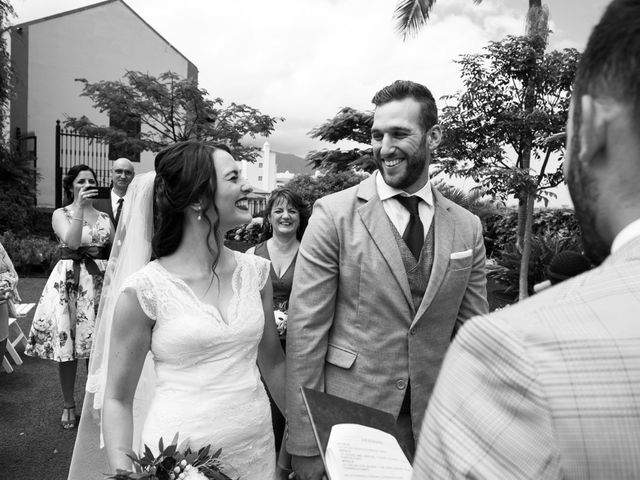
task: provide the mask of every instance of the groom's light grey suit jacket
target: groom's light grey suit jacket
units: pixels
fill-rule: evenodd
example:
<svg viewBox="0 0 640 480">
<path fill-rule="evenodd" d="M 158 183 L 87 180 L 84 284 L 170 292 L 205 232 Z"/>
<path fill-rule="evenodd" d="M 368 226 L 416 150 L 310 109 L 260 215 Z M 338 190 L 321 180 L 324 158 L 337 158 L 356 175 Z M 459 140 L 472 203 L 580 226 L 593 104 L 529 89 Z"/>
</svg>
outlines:
<svg viewBox="0 0 640 480">
<path fill-rule="evenodd" d="M 485 255 L 481 223 L 477 217 L 445 198 L 434 188 L 434 262 L 426 291 L 417 312 L 413 305 L 408 279 L 391 223 L 377 194 L 375 179 L 373 175 L 356 186 L 321 199 L 316 204 L 299 250 L 289 311 L 287 341 L 287 414 L 289 429 L 287 448 L 291 454 L 314 455 L 318 453 L 300 392 L 300 386 L 313 388 L 398 415 L 409 383 L 411 387 L 411 413 L 414 436 L 417 440 L 423 416 L 445 353 L 456 325 L 475 315 L 488 312 L 486 296 Z"/>
</svg>

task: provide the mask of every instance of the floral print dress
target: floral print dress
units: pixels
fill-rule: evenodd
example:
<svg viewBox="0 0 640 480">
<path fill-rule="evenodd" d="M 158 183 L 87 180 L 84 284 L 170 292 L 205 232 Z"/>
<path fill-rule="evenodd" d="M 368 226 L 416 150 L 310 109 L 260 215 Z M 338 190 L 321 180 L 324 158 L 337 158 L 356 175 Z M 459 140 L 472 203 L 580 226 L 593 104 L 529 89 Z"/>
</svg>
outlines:
<svg viewBox="0 0 640 480">
<path fill-rule="evenodd" d="M 25 352 L 26 355 L 63 362 L 81 358 L 88 358 L 90 354 L 96 318 L 102 287 L 104 273 L 108 260 L 104 259 L 93 259 L 100 273 L 92 276 L 87 269 L 84 262 L 80 262 L 80 270 L 77 284 L 74 277 L 74 259 L 60 259 L 54 268 L 45 286 L 34 315 Z M 110 244 L 111 222 L 107 213 L 100 212 L 95 224 L 91 225 L 85 221 L 82 230 L 81 247 L 105 247 Z M 71 223 L 71 213 L 64 207 L 63 212 Z M 60 242 L 61 247 L 67 246 Z"/>
</svg>

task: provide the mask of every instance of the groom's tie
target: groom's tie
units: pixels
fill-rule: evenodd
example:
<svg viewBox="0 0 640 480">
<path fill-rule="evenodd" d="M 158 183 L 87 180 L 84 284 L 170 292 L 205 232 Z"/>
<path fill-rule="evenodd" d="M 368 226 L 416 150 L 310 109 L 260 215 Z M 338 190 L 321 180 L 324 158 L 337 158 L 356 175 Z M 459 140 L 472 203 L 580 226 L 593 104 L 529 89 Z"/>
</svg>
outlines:
<svg viewBox="0 0 640 480">
<path fill-rule="evenodd" d="M 418 206 L 421 199 L 415 196 L 405 197 L 407 196 L 397 196 L 395 197 L 410 214 L 409 222 L 402 236 L 403 239 L 407 245 L 414 257 L 418 260 L 424 243 L 424 228 L 418 212 Z"/>
<path fill-rule="evenodd" d="M 119 198 L 117 202 L 118 204 L 116 213 L 115 218 L 115 226 L 119 225 L 118 224 L 122 209 L 123 203 L 123 198 Z"/>
</svg>

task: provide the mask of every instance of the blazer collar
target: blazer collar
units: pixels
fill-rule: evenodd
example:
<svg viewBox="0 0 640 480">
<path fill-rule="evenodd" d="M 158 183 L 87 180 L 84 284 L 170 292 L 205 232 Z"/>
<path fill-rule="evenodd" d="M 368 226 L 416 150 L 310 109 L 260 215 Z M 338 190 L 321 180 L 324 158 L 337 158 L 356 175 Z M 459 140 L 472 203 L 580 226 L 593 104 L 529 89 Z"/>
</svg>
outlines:
<svg viewBox="0 0 640 480">
<path fill-rule="evenodd" d="M 376 190 L 375 175 L 372 175 L 360 183 L 357 192 L 357 196 L 363 203 L 356 209 L 364 225 L 368 231 L 372 242 L 378 249 L 392 272 L 393 276 L 400 287 L 407 301 L 411 306 L 412 302 L 409 284 L 397 243 L 391 229 L 392 227 Z"/>
<path fill-rule="evenodd" d="M 453 215 L 449 211 L 453 203 L 444 197 L 437 189 L 432 187 L 435 206 L 433 222 L 434 228 L 434 259 L 427 287 L 423 298 L 414 318 L 414 323 L 424 314 L 438 291 L 445 276 L 449 264 L 450 256 L 452 252 L 455 233 L 455 223 Z"/>
</svg>

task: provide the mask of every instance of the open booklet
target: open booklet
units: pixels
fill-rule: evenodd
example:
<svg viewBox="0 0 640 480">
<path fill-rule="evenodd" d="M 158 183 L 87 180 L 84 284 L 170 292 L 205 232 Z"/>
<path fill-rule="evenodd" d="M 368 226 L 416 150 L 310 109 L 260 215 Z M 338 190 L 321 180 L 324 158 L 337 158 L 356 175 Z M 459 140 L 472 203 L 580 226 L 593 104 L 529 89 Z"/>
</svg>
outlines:
<svg viewBox="0 0 640 480">
<path fill-rule="evenodd" d="M 331 480 L 410 480 L 412 473 L 412 468 L 394 436 L 377 429 L 357 424 L 337 424 L 332 427 L 325 455 L 325 467 Z"/>
<path fill-rule="evenodd" d="M 329 480 L 407 480 L 411 477 L 412 469 L 406 453 L 406 448 L 398 442 L 398 435 L 394 416 L 386 412 L 343 399 L 339 397 L 303 387 L 301 391 L 325 468 Z"/>
</svg>

